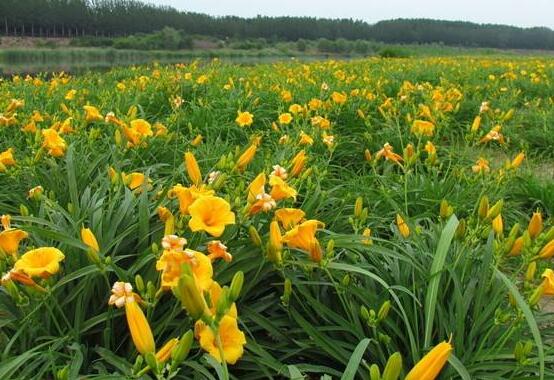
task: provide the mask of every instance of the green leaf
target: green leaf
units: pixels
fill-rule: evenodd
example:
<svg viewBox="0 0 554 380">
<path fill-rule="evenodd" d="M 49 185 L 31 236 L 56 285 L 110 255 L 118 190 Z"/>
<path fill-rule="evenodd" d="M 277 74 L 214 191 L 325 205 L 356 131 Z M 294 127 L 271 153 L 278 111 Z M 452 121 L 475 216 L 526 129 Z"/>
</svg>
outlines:
<svg viewBox="0 0 554 380">
<path fill-rule="evenodd" d="M 448 360 L 448 361 L 452 366 L 458 373 L 462 379 L 463 380 L 471 380 L 471 377 L 469 373 L 461 361 L 453 354 L 451 354 Z"/>
<path fill-rule="evenodd" d="M 370 338 L 365 338 L 359 342 L 351 356 L 347 366 L 340 380 L 353 380 L 358 370 L 360 363 L 367 348 L 370 342 Z"/>
<path fill-rule="evenodd" d="M 435 312 L 441 276 L 449 249 L 457 227 L 459 223 L 455 215 L 452 215 L 443 231 L 439 240 L 437 248 L 430 271 L 430 281 L 425 300 L 425 332 L 424 347 L 426 348 L 430 347 L 432 335 Z"/>
<path fill-rule="evenodd" d="M 292 365 L 288 365 L 287 368 L 289 372 L 289 379 L 292 380 L 303 380 L 305 377 L 296 366 Z"/>
<path fill-rule="evenodd" d="M 545 359 L 544 348 L 540 332 L 537 323 L 529 306 L 519 292 L 516 286 L 512 283 L 508 277 L 495 267 L 494 268 L 495 274 L 506 286 L 516 301 L 516 302 L 523 313 L 526 319 L 538 350 L 539 370 L 540 380 L 544 380 L 545 366 Z"/>
</svg>

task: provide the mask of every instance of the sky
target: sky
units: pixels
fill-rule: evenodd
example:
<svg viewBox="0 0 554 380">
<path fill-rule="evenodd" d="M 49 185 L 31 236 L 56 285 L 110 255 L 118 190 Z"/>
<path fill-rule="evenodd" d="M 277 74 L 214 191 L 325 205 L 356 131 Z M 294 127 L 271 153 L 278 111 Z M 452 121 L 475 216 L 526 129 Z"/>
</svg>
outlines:
<svg viewBox="0 0 554 380">
<path fill-rule="evenodd" d="M 546 26 L 554 30 L 554 0 L 274 0 L 270 1 L 258 0 L 144 0 L 159 5 L 169 5 L 178 9 L 215 15 L 235 15 L 245 17 L 254 17 L 258 15 L 271 16 L 310 16 L 330 18 L 348 18 L 359 19 L 372 23 L 382 20 L 397 18 L 426 18 L 469 21 L 480 23 L 489 23 L 513 25 L 523 27 Z"/>
</svg>

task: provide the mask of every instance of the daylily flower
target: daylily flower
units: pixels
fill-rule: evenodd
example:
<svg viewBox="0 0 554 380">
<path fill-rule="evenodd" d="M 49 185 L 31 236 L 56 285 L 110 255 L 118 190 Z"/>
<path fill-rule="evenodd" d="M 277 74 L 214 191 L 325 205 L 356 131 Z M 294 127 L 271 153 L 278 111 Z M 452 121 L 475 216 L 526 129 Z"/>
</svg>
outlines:
<svg viewBox="0 0 554 380">
<path fill-rule="evenodd" d="M 235 364 L 243 354 L 243 347 L 246 343 L 245 334 L 238 328 L 237 319 L 226 314 L 220 321 L 218 331 L 219 336 L 223 350 L 223 353 L 225 361 L 230 364 Z M 201 325 L 197 330 L 197 335 L 199 339 L 200 346 L 218 361 L 221 362 L 222 360 L 216 341 L 216 335 L 209 326 Z"/>
<path fill-rule="evenodd" d="M 168 196 L 170 199 L 177 198 L 179 202 L 179 210 L 182 215 L 189 215 L 189 208 L 192 203 L 202 197 L 215 195 L 215 191 L 202 186 L 201 187 L 191 186 L 187 188 L 179 184 L 173 187 L 168 193 Z"/>
<path fill-rule="evenodd" d="M 16 162 L 13 156 L 13 154 L 14 149 L 10 148 L 0 153 L 0 171 L 2 171 L 2 167 L 3 168 L 16 165 Z"/>
<path fill-rule="evenodd" d="M 113 284 L 111 291 L 111 295 L 108 302 L 109 305 L 114 305 L 118 308 L 122 307 L 128 302 L 138 301 L 138 295 L 133 292 L 133 288 L 131 284 L 119 281 L 118 281 Z"/>
<path fill-rule="evenodd" d="M 186 264 L 190 265 L 197 287 L 202 291 L 206 290 L 212 285 L 213 270 L 210 258 L 204 254 L 190 249 L 185 249 L 184 251 L 164 250 L 161 256 L 156 263 L 156 270 L 162 271 L 161 282 L 162 289 L 167 290 L 176 286 L 182 273 L 182 265 Z"/>
<path fill-rule="evenodd" d="M 162 247 L 166 250 L 172 250 L 177 252 L 181 252 L 184 250 L 184 246 L 187 244 L 187 240 L 185 238 L 177 236 L 178 235 L 167 235 L 162 238 Z"/>
<path fill-rule="evenodd" d="M 378 151 L 375 155 L 376 160 L 380 159 L 382 157 L 386 158 L 384 159 L 386 160 L 390 160 L 396 163 L 398 163 L 402 161 L 403 160 L 401 156 L 393 152 L 393 148 L 389 143 L 385 143 L 382 149 Z"/>
<path fill-rule="evenodd" d="M 87 106 L 83 106 L 83 107 L 85 111 L 85 120 L 89 123 L 97 121 L 102 121 L 105 119 L 104 118 L 97 108 L 93 106 L 85 105 Z"/>
<path fill-rule="evenodd" d="M 414 121 L 411 128 L 411 132 L 415 134 L 417 136 L 425 136 L 429 137 L 433 136 L 435 128 L 435 126 L 432 122 L 428 121 L 420 120 L 414 120 Z"/>
<path fill-rule="evenodd" d="M 222 235 L 226 225 L 233 224 L 235 223 L 235 214 L 231 212 L 231 208 L 228 202 L 221 198 L 212 196 L 198 198 L 189 208 L 190 215 L 192 217 L 189 222 L 189 226 L 193 232 L 204 231 L 215 237 L 218 237 Z"/>
<path fill-rule="evenodd" d="M 322 228 L 324 226 L 322 222 L 315 220 L 307 220 L 286 232 L 282 240 L 288 247 L 302 250 L 308 252 L 312 260 L 317 262 L 321 261 L 322 255 L 322 251 L 319 242 L 315 236 L 318 229 Z"/>
<path fill-rule="evenodd" d="M 289 198 L 296 198 L 297 191 L 286 183 L 281 177 L 275 176 L 271 176 L 269 181 L 269 185 L 273 187 L 272 188 L 270 194 L 272 198 L 276 201 Z"/>
<path fill-rule="evenodd" d="M 486 173 L 490 171 L 489 162 L 489 161 L 483 158 L 479 158 L 476 163 L 476 164 L 472 166 L 472 171 L 477 174 L 482 173 Z"/>
<path fill-rule="evenodd" d="M 227 247 L 218 240 L 210 241 L 207 246 L 208 253 L 208 257 L 212 262 L 219 258 L 223 259 L 226 262 L 231 262 L 233 257 L 227 250 Z"/>
<path fill-rule="evenodd" d="M 48 154 L 54 157 L 59 157 L 64 155 L 67 147 L 66 141 L 61 137 L 59 135 L 57 131 L 51 128 L 42 130 L 43 144 L 42 146 L 47 150 Z"/>
<path fill-rule="evenodd" d="M 287 125 L 291 123 L 293 119 L 292 115 L 289 113 L 284 113 L 280 115 L 279 114 L 278 120 L 281 125 Z"/>
<path fill-rule="evenodd" d="M 239 110 L 237 118 L 235 120 L 236 123 L 241 127 L 249 126 L 252 125 L 254 119 L 253 115 L 249 112 L 240 112 Z"/>
<path fill-rule="evenodd" d="M 28 251 L 24 254 L 14 263 L 14 270 L 23 272 L 31 277 L 37 277 L 46 278 L 58 272 L 60 267 L 59 263 L 65 258 L 64 254 L 58 249 L 53 247 L 43 247 Z"/>
<path fill-rule="evenodd" d="M 22 230 L 10 228 L 0 232 L 0 251 L 5 254 L 16 256 L 18 251 L 20 242 L 24 239 L 28 237 L 28 233 Z"/>
<path fill-rule="evenodd" d="M 293 228 L 304 219 L 305 213 L 303 210 L 294 208 L 283 208 L 275 211 L 275 216 L 278 222 L 282 225 L 285 230 L 289 230 Z"/>
</svg>

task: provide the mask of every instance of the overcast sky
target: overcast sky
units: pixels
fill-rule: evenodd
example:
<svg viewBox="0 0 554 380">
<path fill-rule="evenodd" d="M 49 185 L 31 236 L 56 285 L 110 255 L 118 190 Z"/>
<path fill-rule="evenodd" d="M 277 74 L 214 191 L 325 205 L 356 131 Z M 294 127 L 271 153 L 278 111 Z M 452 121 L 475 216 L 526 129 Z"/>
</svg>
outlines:
<svg viewBox="0 0 554 380">
<path fill-rule="evenodd" d="M 362 19 L 371 23 L 381 20 L 396 18 L 429 18 L 451 20 L 461 20 L 482 23 L 493 23 L 513 25 L 526 27 L 533 26 L 546 26 L 554 29 L 554 0 L 272 0 L 268 1 L 262 0 L 146 0 L 147 2 L 172 6 L 178 9 L 216 15 L 235 15 L 247 17 L 252 17 L 257 15 L 278 16 L 288 15 L 293 16 L 311 16 L 333 18 L 347 18 Z"/>
</svg>

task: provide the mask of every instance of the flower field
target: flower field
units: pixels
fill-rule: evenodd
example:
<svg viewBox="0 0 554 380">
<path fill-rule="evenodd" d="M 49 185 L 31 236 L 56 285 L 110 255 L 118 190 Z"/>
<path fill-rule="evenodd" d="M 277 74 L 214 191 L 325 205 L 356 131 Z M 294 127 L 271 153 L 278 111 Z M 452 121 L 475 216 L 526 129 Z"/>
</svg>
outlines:
<svg viewBox="0 0 554 380">
<path fill-rule="evenodd" d="M 554 61 L 548 58 L 452 57 L 279 63 L 243 66 L 218 61 L 130 67 L 74 76 L 64 74 L 11 77 L 0 81 L 0 273 L 0 379 L 284 379 L 554 379 L 554 327 L 550 299 L 554 294 L 554 180 Z"/>
</svg>

